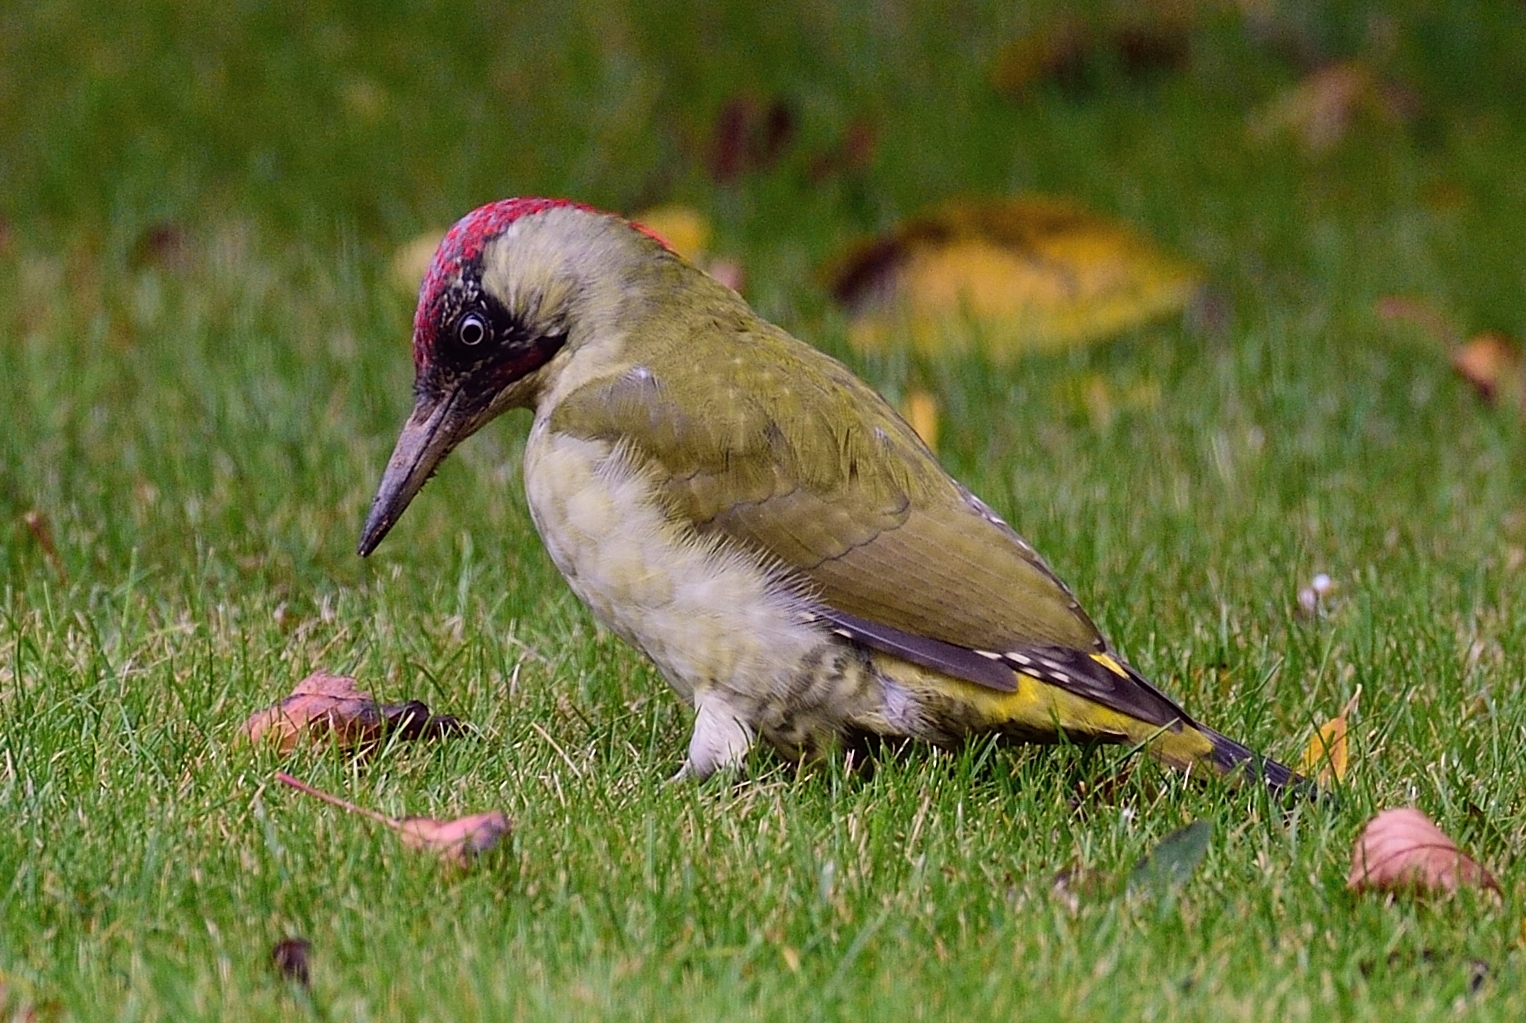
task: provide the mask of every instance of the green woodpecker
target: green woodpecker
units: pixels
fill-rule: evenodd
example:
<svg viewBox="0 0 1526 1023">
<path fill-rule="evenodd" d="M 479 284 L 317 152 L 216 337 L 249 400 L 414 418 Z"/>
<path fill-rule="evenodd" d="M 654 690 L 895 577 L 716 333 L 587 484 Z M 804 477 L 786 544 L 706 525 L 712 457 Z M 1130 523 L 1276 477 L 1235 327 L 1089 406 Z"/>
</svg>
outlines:
<svg viewBox="0 0 1526 1023">
<path fill-rule="evenodd" d="M 1289 771 L 1198 723 L 1112 652 L 1092 621 L 1036 551 L 990 508 L 949 475 L 894 409 L 843 365 L 760 318 L 741 297 L 676 255 L 658 238 L 621 218 L 566 201 L 510 198 L 469 213 L 446 234 L 422 285 L 414 325 L 415 405 L 396 443 L 359 542 L 362 557 L 372 552 L 441 461 L 455 446 L 508 408 L 534 410 L 522 463 L 529 510 L 552 560 L 597 619 L 647 655 L 697 715 L 682 774 L 701 776 L 741 763 L 758 737 L 793 757 L 819 753 L 841 738 L 868 735 L 911 737 L 946 746 L 989 732 L 1040 741 L 1057 737 L 1139 744 L 1178 768 L 1257 774 L 1278 790 L 1293 781 Z"/>
</svg>

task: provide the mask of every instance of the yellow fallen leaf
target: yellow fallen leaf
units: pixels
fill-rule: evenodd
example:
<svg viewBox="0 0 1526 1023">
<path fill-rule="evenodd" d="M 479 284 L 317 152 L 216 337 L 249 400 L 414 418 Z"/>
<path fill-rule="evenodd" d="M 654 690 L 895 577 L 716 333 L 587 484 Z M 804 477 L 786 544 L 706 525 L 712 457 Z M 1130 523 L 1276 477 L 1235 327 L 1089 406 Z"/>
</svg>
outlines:
<svg viewBox="0 0 1526 1023">
<path fill-rule="evenodd" d="M 657 235 L 675 251 L 689 261 L 698 263 L 707 250 L 712 233 L 711 225 L 704 215 L 694 208 L 684 205 L 670 204 L 649 209 L 632 217 L 632 221 L 641 225 Z"/>
<path fill-rule="evenodd" d="M 400 247 L 394 254 L 390 267 L 390 278 L 399 289 L 408 294 L 413 294 L 418 291 L 435 253 L 446 232 L 444 228 L 423 232 Z"/>
<path fill-rule="evenodd" d="M 913 388 L 905 396 L 901 411 L 903 416 L 921 438 L 930 450 L 937 451 L 939 424 L 939 408 L 936 398 L 928 392 Z"/>
<path fill-rule="evenodd" d="M 857 244 L 828 271 L 830 289 L 851 311 L 850 342 L 862 350 L 882 349 L 903 336 L 923 353 L 934 354 L 966 348 L 976 337 L 987 354 L 1000 362 L 1030 350 L 1054 350 L 1090 343 L 1183 310 L 1200 285 L 1196 271 L 1126 226 L 1056 199 L 1029 198 L 984 202 L 953 202 L 910 220 L 889 235 Z"/>
<path fill-rule="evenodd" d="M 1328 787 L 1334 782 L 1344 781 L 1349 765 L 1348 717 L 1356 708 L 1361 692 L 1359 688 L 1337 716 L 1322 724 L 1310 741 L 1304 752 L 1298 772 L 1306 777 L 1315 778 L 1321 787 Z"/>
</svg>

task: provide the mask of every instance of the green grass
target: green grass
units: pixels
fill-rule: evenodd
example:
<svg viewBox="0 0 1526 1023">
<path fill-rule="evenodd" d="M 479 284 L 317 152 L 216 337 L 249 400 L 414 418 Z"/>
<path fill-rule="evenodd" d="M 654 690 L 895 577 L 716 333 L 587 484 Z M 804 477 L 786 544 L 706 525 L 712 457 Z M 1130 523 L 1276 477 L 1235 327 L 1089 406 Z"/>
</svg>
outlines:
<svg viewBox="0 0 1526 1023">
<path fill-rule="evenodd" d="M 1526 332 L 1519 227 L 1526 219 L 1522 11 L 1489 6 L 1336 8 L 1273 19 L 1281 32 L 1332 57 L 1363 56 L 1422 97 L 1409 124 L 1362 123 L 1326 158 L 1249 140 L 1246 119 L 1299 72 L 1227 11 L 1202 18 L 1189 66 L 1142 85 L 1108 75 L 1085 96 L 1044 88 L 1022 104 L 989 93 L 983 69 L 1004 40 L 1045 18 L 1022 11 L 842 4 L 763 16 L 691 4 L 661 18 L 614 5 L 307 5 L 285 17 L 229 1 L 218 5 L 14 5 L 0 12 L 0 216 L 0 566 L 0 981 L 41 1019 L 898 1018 L 1427 1019 L 1523 1016 L 1526 667 L 1526 446 L 1515 414 L 1481 406 L 1430 341 L 1373 317 L 1377 296 L 1425 294 L 1464 328 Z M 525 418 L 509 417 L 459 450 L 369 562 L 352 554 L 361 520 L 409 398 L 409 300 L 387 276 L 394 247 L 492 197 L 560 193 L 625 210 L 681 198 L 714 217 L 718 249 L 742 259 L 760 311 L 851 362 L 891 395 L 916 376 L 940 393 L 946 463 L 1042 549 L 1130 659 L 1216 728 L 1288 761 L 1360 685 L 1351 773 L 1338 805 L 1277 813 L 1257 792 L 1194 784 L 1116 750 L 989 748 L 883 755 L 867 776 L 758 758 L 748 784 L 667 785 L 687 743 L 688 719 L 649 664 L 596 627 L 556 575 L 531 528 L 517 471 Z M 1057 191 L 1130 221 L 1207 268 L 1225 316 L 1215 330 L 1166 324 L 1097 349 L 995 369 L 970 359 L 939 366 L 855 358 L 813 272 L 844 240 L 953 193 Z M 238 723 L 316 667 L 353 673 L 386 699 L 419 698 L 473 723 L 477 736 L 435 745 L 390 745 L 364 761 L 312 749 L 283 760 L 235 741 Z M 1344 891 L 1350 842 L 1376 808 L 1417 803 L 1499 874 L 1505 897 L 1388 905 Z M 278 767 L 387 813 L 449 816 L 502 807 L 517 825 L 505 852 L 467 875 L 448 874 L 375 827 L 271 784 Z M 725 186 L 707 180 L 704 141 L 719 105 L 737 93 L 789 98 L 800 127 L 782 163 Z M 1122 878 L 1164 835 L 1199 817 L 1215 824 L 1206 861 L 1178 893 L 1121 894 Z M 878 128 L 870 166 L 815 183 L 808 167 L 862 118 Z M 292 933 L 314 943 L 310 1002 L 273 977 L 268 950 Z M 1094 422 L 1078 379 L 1161 395 Z M 1320 570 L 1340 587 L 1327 618 L 1299 620 L 1294 593 Z M 1074 900 L 1052 888 L 1057 871 L 1078 866 L 1101 881 Z M 167 223 L 182 237 L 180 252 L 156 255 L 144 232 Z M 51 527 L 56 567 L 23 520 L 33 510 Z"/>
</svg>

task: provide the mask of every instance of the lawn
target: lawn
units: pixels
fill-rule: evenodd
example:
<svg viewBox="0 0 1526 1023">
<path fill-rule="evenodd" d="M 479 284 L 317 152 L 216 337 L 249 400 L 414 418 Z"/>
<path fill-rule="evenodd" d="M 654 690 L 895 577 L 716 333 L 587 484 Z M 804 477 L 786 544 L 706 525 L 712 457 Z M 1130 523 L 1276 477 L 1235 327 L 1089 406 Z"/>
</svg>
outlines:
<svg viewBox="0 0 1526 1023">
<path fill-rule="evenodd" d="M 619 5 L 135 4 L 80 0 L 0 9 L 0 512 L 0 1019 L 697 1019 L 1519 1019 L 1526 1015 L 1526 691 L 1526 441 L 1517 409 L 1482 402 L 1429 331 L 1375 313 L 1384 296 L 1422 298 L 1460 332 L 1525 333 L 1526 9 L 1498 4 L 1181 4 L 1183 52 L 1147 72 L 1098 43 L 1078 73 L 1043 76 L 1019 97 L 993 88 L 990 71 L 1012 39 L 1053 30 L 1056 10 L 935 4 Z M 1130 751 L 1067 746 L 881 750 L 866 772 L 757 756 L 744 783 L 668 784 L 688 745 L 689 715 L 643 658 L 597 627 L 559 578 L 533 531 L 518 474 L 527 416 L 507 416 L 461 447 L 369 561 L 353 552 L 372 492 L 411 400 L 410 295 L 392 265 L 401 246 L 487 200 L 542 192 L 626 212 L 678 201 L 702 211 L 760 313 L 844 359 L 895 400 L 915 383 L 938 396 L 944 463 L 1041 549 L 1129 660 L 1217 729 L 1289 763 L 1359 689 L 1339 800 L 1284 810 L 1255 789 L 1189 781 Z M 1104 345 L 1011 363 L 858 355 L 819 272 L 847 242 L 954 195 L 1061 194 L 1131 224 L 1204 270 L 1211 298 L 1191 316 L 1135 330 Z M 416 698 L 472 727 L 450 741 L 387 744 L 360 758 L 323 745 L 282 756 L 239 740 L 242 721 L 316 669 L 348 673 L 388 702 Z M 1498 876 L 1504 894 L 1389 901 L 1346 891 L 1351 842 L 1376 810 L 1418 805 Z M 375 826 L 274 783 L 278 769 L 392 816 L 507 812 L 514 834 L 468 872 L 451 871 Z M 1324 151 L 1264 126 L 1266 111 L 1317 64 L 1356 60 L 1387 90 Z M 1206 856 L 1184 884 L 1128 889 L 1129 872 L 1163 837 L 1197 819 L 1213 825 Z M 736 171 L 717 167 L 717 121 L 777 104 L 788 112 L 778 145 L 752 144 Z M 270 949 L 293 935 L 311 942 L 310 990 L 280 980 Z M 1321 571 L 1336 585 L 1318 615 L 1301 615 L 1296 593 Z"/>
</svg>

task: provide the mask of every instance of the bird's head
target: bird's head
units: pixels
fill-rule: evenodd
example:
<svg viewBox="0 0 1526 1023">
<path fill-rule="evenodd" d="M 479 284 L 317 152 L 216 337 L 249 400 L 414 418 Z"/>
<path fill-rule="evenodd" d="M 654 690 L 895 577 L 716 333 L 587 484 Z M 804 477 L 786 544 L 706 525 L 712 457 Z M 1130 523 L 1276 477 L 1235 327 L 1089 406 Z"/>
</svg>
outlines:
<svg viewBox="0 0 1526 1023">
<path fill-rule="evenodd" d="M 422 284 L 413 328 L 414 407 L 396 442 L 360 538 L 358 553 L 368 555 L 379 543 L 441 461 L 459 443 L 508 408 L 533 406 L 555 372 L 589 336 L 608 326 L 603 321 L 642 264 L 671 254 L 658 238 L 620 218 L 565 200 L 514 197 L 480 207 L 456 223 L 442 240 Z"/>
</svg>

